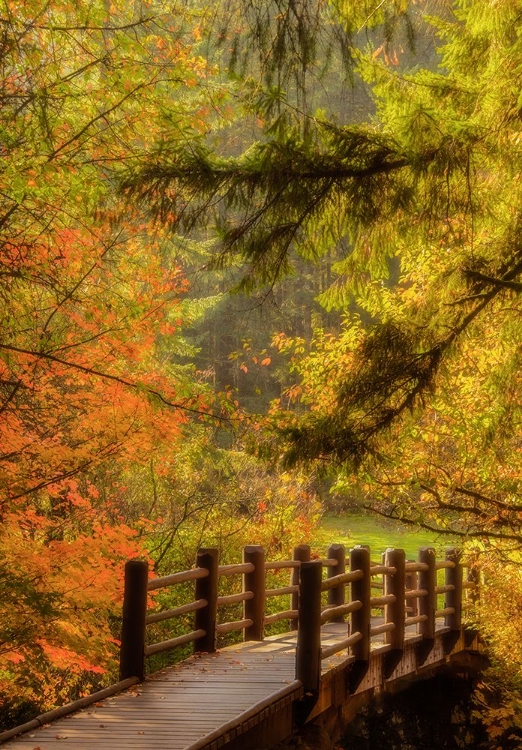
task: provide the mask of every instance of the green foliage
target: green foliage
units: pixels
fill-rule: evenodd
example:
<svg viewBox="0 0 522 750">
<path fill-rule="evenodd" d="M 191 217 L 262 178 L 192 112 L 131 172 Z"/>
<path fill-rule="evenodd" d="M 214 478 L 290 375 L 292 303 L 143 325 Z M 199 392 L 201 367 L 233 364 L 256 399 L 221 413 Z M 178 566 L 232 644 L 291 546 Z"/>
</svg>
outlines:
<svg viewBox="0 0 522 750">
<path fill-rule="evenodd" d="M 143 528 L 142 533 L 158 574 L 192 567 L 197 549 L 204 546 L 218 547 L 223 563 L 238 561 L 244 544 L 261 544 L 272 558 L 288 555 L 294 545 L 310 538 L 319 514 L 319 505 L 311 480 L 297 474 L 281 474 L 266 467 L 249 454 L 237 443 L 226 449 L 217 447 L 220 437 L 194 427 L 189 439 L 170 455 L 165 455 L 160 464 L 151 459 L 149 466 L 130 467 L 120 481 L 126 485 L 119 510 L 128 520 L 151 519 Z"/>
<path fill-rule="evenodd" d="M 433 547 L 437 550 L 437 557 L 445 549 L 451 545 L 451 540 L 446 537 L 401 524 L 384 518 L 380 519 L 373 514 L 362 515 L 355 497 L 352 502 L 352 510 L 341 510 L 335 515 L 329 512 L 324 515 L 314 536 L 315 545 L 319 548 L 324 549 L 332 542 L 344 544 L 348 550 L 358 544 L 369 544 L 374 559 L 390 546 L 405 550 L 407 559 L 417 559 L 419 548 L 428 546 Z"/>
<path fill-rule="evenodd" d="M 520 289 L 517 281 L 521 268 L 518 234 L 519 173 L 518 108 L 519 74 L 515 62 L 520 55 L 520 43 L 512 33 L 515 11 L 509 6 L 485 21 L 478 3 L 455 5 L 458 21 L 440 20 L 441 66 L 438 71 L 399 72 L 372 54 L 359 53 L 359 73 L 372 88 L 377 111 L 372 123 L 339 128 L 328 121 L 311 121 L 304 135 L 292 129 L 280 138 L 255 143 L 238 158 L 218 158 L 203 144 L 152 157 L 151 163 L 129 177 L 123 185 L 130 195 L 145 201 L 160 218 L 180 208 L 188 227 L 208 218 L 210 207 L 220 199 L 228 217 L 219 221 L 219 257 L 239 255 L 247 263 L 243 284 L 271 284 L 291 268 L 290 252 L 323 255 L 346 242 L 350 250 L 338 266 L 337 299 L 343 287 L 377 322 L 359 342 L 359 365 L 338 383 L 338 405 L 332 425 L 331 414 L 289 431 L 297 457 L 331 456 L 334 460 L 359 462 L 376 451 L 381 434 L 419 405 L 438 384 L 443 363 L 451 361 L 474 322 L 486 319 L 486 311 L 505 304 Z M 392 262 L 399 268 L 399 284 L 392 289 L 383 284 Z M 471 67 L 465 51 L 473 44 L 475 64 Z"/>
<path fill-rule="evenodd" d="M 320 297 L 331 308 L 356 302 L 361 316 L 347 314 L 345 326 L 337 337 L 318 331 L 306 357 L 293 360 L 302 382 L 288 391 L 288 399 L 300 399 L 301 412 L 276 415 L 286 462 L 316 460 L 342 466 L 339 489 L 349 480 L 343 477 L 353 467 L 360 469 L 369 501 L 387 514 L 472 538 L 519 544 L 518 513 L 520 508 L 518 426 L 519 422 L 517 332 L 519 328 L 518 298 L 522 261 L 519 239 L 520 211 L 520 40 L 515 32 L 517 8 L 508 3 L 485 13 L 483 2 L 453 3 L 451 13 L 425 20 L 438 30 L 439 69 L 404 69 L 378 49 L 357 52 L 359 76 L 371 88 L 376 115 L 367 123 L 338 127 L 327 117 L 309 121 L 306 132 L 290 128 L 280 137 L 258 141 L 236 158 L 217 157 L 205 144 L 173 155 L 169 163 L 153 155 L 150 164 L 127 178 L 126 189 L 162 217 L 179 201 L 189 226 L 210 216 L 209 209 L 219 199 L 227 213 L 219 221 L 219 256 L 244 259 L 244 285 L 271 284 L 292 268 L 292 253 L 320 258 L 343 249 L 346 255 L 334 265 L 334 291 Z"/>
</svg>

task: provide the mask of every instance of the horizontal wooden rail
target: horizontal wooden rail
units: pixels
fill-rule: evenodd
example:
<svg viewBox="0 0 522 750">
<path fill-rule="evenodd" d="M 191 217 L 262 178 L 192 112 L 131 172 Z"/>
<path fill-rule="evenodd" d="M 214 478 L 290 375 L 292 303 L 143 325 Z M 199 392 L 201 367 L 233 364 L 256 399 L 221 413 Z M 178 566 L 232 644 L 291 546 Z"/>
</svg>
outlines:
<svg viewBox="0 0 522 750">
<path fill-rule="evenodd" d="M 328 658 L 335 654 L 339 653 L 350 648 L 352 646 L 359 642 L 362 638 L 362 634 L 358 632 L 349 636 L 343 640 L 336 643 L 330 646 L 324 647 L 321 650 L 321 659 L 323 660 Z"/>
<path fill-rule="evenodd" d="M 265 594 L 267 598 L 291 594 L 298 592 L 299 588 L 296 584 L 291 586 L 284 587 L 273 589 L 266 589 Z"/>
<path fill-rule="evenodd" d="M 370 568 L 370 572 L 372 576 L 383 574 L 390 575 L 394 575 L 398 571 L 393 566 L 379 565 L 375 565 Z"/>
<path fill-rule="evenodd" d="M 339 565 L 339 561 L 335 558 L 324 558 L 318 560 L 322 565 L 324 567 L 335 567 Z"/>
<path fill-rule="evenodd" d="M 267 562 L 264 567 L 266 571 L 272 571 L 286 569 L 295 569 L 300 567 L 300 561 L 296 560 L 282 560 L 284 561 Z"/>
<path fill-rule="evenodd" d="M 438 570 L 451 568 L 455 568 L 455 562 L 451 560 L 444 560 L 442 561 L 437 561 L 435 565 L 435 569 Z"/>
<path fill-rule="evenodd" d="M 221 607 L 243 602 L 254 598 L 254 592 L 250 591 L 246 591 L 238 593 L 229 595 L 219 596 L 217 598 L 217 606 Z"/>
<path fill-rule="evenodd" d="M 221 566 L 218 566 L 218 576 L 227 576 L 254 572 L 254 566 L 250 563 L 244 563 L 242 564 L 233 564 Z"/>
<path fill-rule="evenodd" d="M 439 585 L 435 587 L 435 593 L 439 595 L 441 594 L 450 592 L 455 591 L 455 585 L 451 584 L 447 584 L 443 585 Z"/>
<path fill-rule="evenodd" d="M 370 635 L 373 636 L 392 631 L 396 628 L 396 624 L 392 622 L 388 623 L 385 623 L 371 627 L 370 630 Z"/>
<path fill-rule="evenodd" d="M 208 570 L 200 568 L 195 568 L 189 570 L 176 573 L 163 577 L 149 580 L 147 587 L 148 591 L 156 590 L 160 588 L 171 586 L 177 584 L 208 577 Z"/>
<path fill-rule="evenodd" d="M 199 638 L 205 637 L 206 634 L 204 630 L 200 629 L 201 630 L 193 631 L 188 633 L 166 641 L 156 643 L 145 647 L 145 655 L 150 656 L 164 652 L 195 641 Z"/>
<path fill-rule="evenodd" d="M 161 611 L 147 615 L 145 620 L 146 624 L 151 624 L 180 616 L 184 614 L 188 614 L 202 608 L 206 607 L 208 603 L 204 598 L 199 600 L 182 605 L 174 609 Z"/>
<path fill-rule="evenodd" d="M 363 571 L 360 570 L 350 571 L 350 572 L 337 575 L 328 578 L 322 582 L 321 587 L 323 591 L 348 583 L 359 580 L 363 577 Z"/>
<path fill-rule="evenodd" d="M 353 601 L 344 605 L 334 606 L 329 606 L 321 612 L 321 623 L 323 624 L 339 617 L 344 616 L 362 608 L 362 602 L 358 601 Z"/>
<path fill-rule="evenodd" d="M 388 604 L 396 602 L 396 596 L 393 594 L 387 594 L 382 596 L 376 597 L 370 597 L 370 604 L 372 608 L 376 608 L 384 606 Z"/>
<path fill-rule="evenodd" d="M 405 563 L 405 568 L 406 572 L 426 572 L 428 569 L 428 565 L 420 562 L 410 562 Z"/>
<path fill-rule="evenodd" d="M 438 610 L 435 611 L 435 616 L 436 618 L 440 617 L 444 617 L 447 615 L 454 614 L 455 612 L 455 608 L 453 607 L 448 607 Z"/>
<path fill-rule="evenodd" d="M 417 598 L 425 596 L 427 596 L 428 592 L 426 589 L 412 589 L 405 592 L 405 599 L 410 599 Z"/>
<path fill-rule="evenodd" d="M 222 623 L 217 623 L 216 628 L 217 633 L 223 634 L 235 631 L 242 630 L 247 627 L 251 626 L 254 622 L 250 619 L 246 618 L 238 621 L 233 621 Z"/>
<path fill-rule="evenodd" d="M 427 615 L 423 614 L 405 618 L 405 627 L 424 622 L 427 620 Z"/>
<path fill-rule="evenodd" d="M 278 622 L 284 620 L 292 620 L 298 617 L 298 610 L 285 610 L 287 611 L 282 611 L 269 615 L 265 617 L 265 624 L 270 625 Z"/>
</svg>

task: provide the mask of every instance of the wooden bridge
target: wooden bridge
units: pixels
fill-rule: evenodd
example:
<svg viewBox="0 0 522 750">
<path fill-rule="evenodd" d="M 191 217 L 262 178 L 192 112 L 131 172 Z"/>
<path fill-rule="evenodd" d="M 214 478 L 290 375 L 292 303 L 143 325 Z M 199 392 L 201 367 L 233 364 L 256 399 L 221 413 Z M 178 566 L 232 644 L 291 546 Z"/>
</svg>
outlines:
<svg viewBox="0 0 522 750">
<path fill-rule="evenodd" d="M 464 672 L 477 665 L 477 633 L 463 626 L 465 611 L 478 596 L 478 573 L 462 561 L 458 550 L 448 550 L 445 559 L 437 561 L 433 548 L 421 548 L 417 561 L 406 561 L 403 549 L 387 549 L 380 562 L 371 561 L 369 548 L 360 545 L 346 553 L 343 545 L 332 545 L 325 560 L 310 560 L 310 547 L 302 545 L 295 549 L 293 560 L 267 562 L 262 547 L 246 546 L 241 564 L 219 565 L 217 549 L 200 549 L 194 569 L 159 578 L 149 578 L 147 563 L 133 560 L 126 565 L 119 683 L 0 735 L 8 750 L 219 750 L 261 750 L 289 737 L 307 721 L 343 727 L 376 692 L 395 691 L 407 684 L 445 669 Z M 145 678 L 145 661 L 163 652 L 191 648 L 194 654 Z M 171 609 L 172 587 L 185 587 L 180 596 L 192 599 Z M 150 644 L 165 626 L 173 637 Z M 239 619 L 218 618 L 218 612 L 232 613 L 240 607 Z M 236 641 L 242 631 L 243 642 L 221 645 L 234 632 Z M 289 631 L 266 635 L 269 628 Z M 276 602 L 283 600 L 285 609 L 277 609 Z M 280 580 L 290 573 L 290 581 Z"/>
</svg>

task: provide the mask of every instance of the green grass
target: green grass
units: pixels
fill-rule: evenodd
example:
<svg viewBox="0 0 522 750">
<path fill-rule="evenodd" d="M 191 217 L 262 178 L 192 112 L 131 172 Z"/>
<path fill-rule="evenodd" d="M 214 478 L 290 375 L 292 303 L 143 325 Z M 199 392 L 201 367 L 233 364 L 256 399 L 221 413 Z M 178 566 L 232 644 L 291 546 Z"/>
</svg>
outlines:
<svg viewBox="0 0 522 750">
<path fill-rule="evenodd" d="M 347 513 L 340 515 L 325 515 L 322 520 L 316 538 L 316 545 L 325 552 L 329 544 L 336 543 L 344 544 L 347 548 L 360 544 L 369 545 L 374 558 L 388 547 L 401 548 L 405 550 L 407 559 L 417 559 L 418 549 L 424 546 L 434 546 L 438 553 L 453 544 L 450 537 L 442 536 L 410 526 L 406 526 L 396 522 L 388 521 L 377 516 Z"/>
</svg>

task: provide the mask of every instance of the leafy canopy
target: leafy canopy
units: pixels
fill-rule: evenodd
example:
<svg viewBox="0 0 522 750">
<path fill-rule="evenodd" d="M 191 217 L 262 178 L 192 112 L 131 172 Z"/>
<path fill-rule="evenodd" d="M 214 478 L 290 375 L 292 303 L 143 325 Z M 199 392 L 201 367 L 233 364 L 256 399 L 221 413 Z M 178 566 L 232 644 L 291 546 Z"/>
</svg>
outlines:
<svg viewBox="0 0 522 750">
<path fill-rule="evenodd" d="M 326 360 L 321 333 L 309 358 L 294 366 L 301 372 L 305 412 L 277 416 L 286 462 L 319 459 L 344 468 L 363 467 L 371 487 L 403 488 L 405 504 L 387 494 L 385 513 L 493 539 L 496 533 L 518 545 L 519 481 L 519 318 L 518 295 L 521 290 L 520 193 L 522 44 L 517 2 L 450 1 L 422 22 L 437 33 L 437 64 L 414 67 L 399 41 L 353 45 L 350 55 L 361 83 L 371 95 L 375 109 L 365 120 L 339 125 L 335 111 L 301 111 L 298 117 L 265 122 L 265 134 L 236 157 L 218 155 L 203 138 L 187 148 L 165 143 L 146 154 L 144 166 L 128 173 L 122 188 L 166 224 L 191 228 L 214 221 L 217 231 L 215 257 L 243 264 L 245 284 L 271 285 L 292 269 L 294 253 L 317 258 L 346 248 L 335 268 L 338 279 L 321 300 L 328 308 L 346 311 L 346 328 L 329 342 Z M 355 4 L 335 4 L 338 27 L 349 30 Z M 354 305 L 371 325 L 360 325 L 350 312 Z"/>
</svg>

